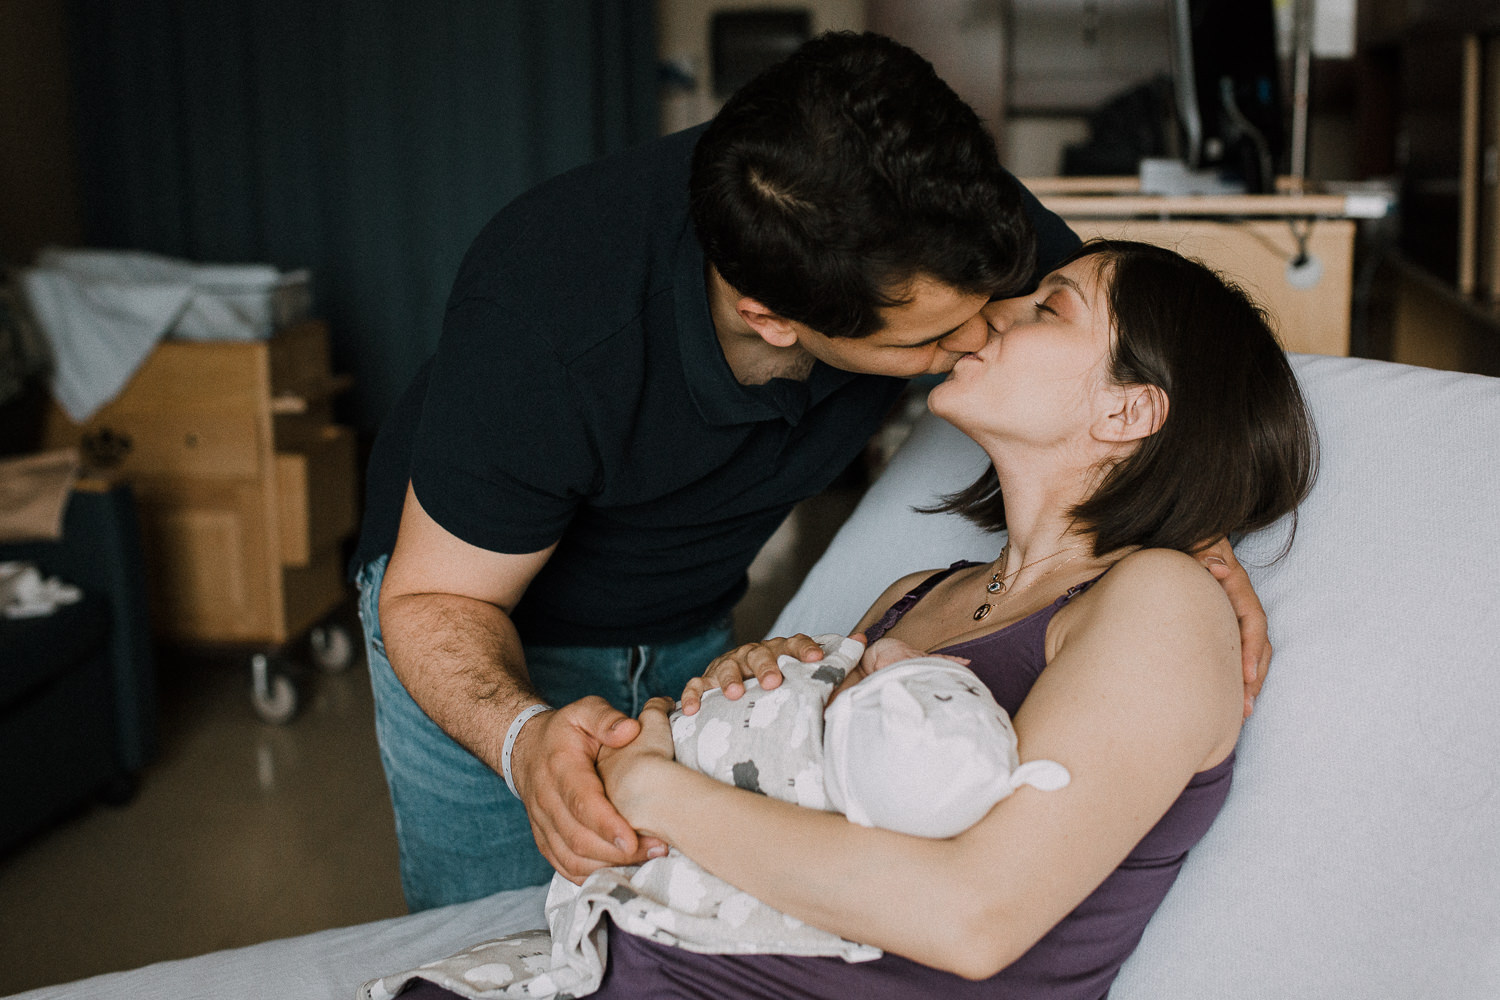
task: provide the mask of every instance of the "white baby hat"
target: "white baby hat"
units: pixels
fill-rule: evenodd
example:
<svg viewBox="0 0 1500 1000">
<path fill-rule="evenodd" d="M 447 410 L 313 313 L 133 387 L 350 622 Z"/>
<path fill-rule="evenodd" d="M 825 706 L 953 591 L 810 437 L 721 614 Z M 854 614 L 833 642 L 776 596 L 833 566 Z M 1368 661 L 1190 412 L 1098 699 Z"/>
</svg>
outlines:
<svg viewBox="0 0 1500 1000">
<path fill-rule="evenodd" d="M 1017 738 L 1008 715 L 973 671 L 942 657 L 918 657 L 885 667 L 842 693 L 826 710 L 824 742 L 824 774 L 830 804 L 856 823 L 939 839 L 954 836 L 981 819 L 994 805 L 1024 783 L 1047 791 L 1064 787 L 1071 779 L 1065 767 L 1053 761 L 1018 762 Z"/>
</svg>

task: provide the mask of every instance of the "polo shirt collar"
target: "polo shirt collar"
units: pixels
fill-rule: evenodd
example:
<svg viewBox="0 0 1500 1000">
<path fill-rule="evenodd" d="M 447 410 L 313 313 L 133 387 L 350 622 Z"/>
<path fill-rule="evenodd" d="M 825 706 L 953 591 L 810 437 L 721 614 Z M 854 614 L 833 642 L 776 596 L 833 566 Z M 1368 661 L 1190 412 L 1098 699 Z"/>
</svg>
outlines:
<svg viewBox="0 0 1500 1000">
<path fill-rule="evenodd" d="M 742 386 L 735 378 L 715 334 L 706 289 L 706 271 L 704 255 L 689 220 L 679 240 L 674 270 L 674 302 L 683 374 L 689 396 L 705 421 L 716 427 L 779 419 L 796 426 L 808 410 L 857 375 L 817 362 L 806 381 L 777 378 L 761 386 Z"/>
</svg>

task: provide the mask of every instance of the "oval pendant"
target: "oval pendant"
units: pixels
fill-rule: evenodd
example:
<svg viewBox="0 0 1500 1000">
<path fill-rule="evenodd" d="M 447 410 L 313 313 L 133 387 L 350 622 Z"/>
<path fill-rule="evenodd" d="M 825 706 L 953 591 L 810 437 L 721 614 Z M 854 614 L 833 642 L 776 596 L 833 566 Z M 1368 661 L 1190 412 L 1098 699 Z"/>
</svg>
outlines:
<svg viewBox="0 0 1500 1000">
<path fill-rule="evenodd" d="M 985 603 L 976 610 L 973 615 L 973 620 L 978 621 L 983 619 L 990 613 L 992 605 Z"/>
<path fill-rule="evenodd" d="M 987 592 L 994 594 L 998 594 L 1003 593 L 1005 589 L 1005 585 L 997 580 L 994 580 L 986 586 Z"/>
</svg>

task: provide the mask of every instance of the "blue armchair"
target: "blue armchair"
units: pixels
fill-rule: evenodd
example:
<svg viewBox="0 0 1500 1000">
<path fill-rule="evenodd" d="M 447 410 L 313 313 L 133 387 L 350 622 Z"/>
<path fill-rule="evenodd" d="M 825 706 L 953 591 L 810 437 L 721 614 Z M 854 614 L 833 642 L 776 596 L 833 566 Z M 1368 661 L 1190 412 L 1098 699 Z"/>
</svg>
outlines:
<svg viewBox="0 0 1500 1000">
<path fill-rule="evenodd" d="M 119 802 L 132 794 L 138 774 L 155 752 L 157 729 L 155 672 L 144 586 L 144 563 L 134 500 L 127 485 L 76 489 L 69 501 L 61 540 L 0 544 L 0 561 L 22 560 L 37 564 L 45 576 L 55 576 L 82 589 L 83 599 L 46 617 L 12 620 L 0 617 L 0 835 L 0 851 L 7 851 L 80 804 L 100 795 Z"/>
</svg>

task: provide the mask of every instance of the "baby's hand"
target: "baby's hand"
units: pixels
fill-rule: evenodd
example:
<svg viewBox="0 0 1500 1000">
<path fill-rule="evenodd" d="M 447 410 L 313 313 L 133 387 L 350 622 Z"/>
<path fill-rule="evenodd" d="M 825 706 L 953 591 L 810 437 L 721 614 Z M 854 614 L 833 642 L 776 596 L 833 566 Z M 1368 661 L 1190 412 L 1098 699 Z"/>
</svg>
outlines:
<svg viewBox="0 0 1500 1000">
<path fill-rule="evenodd" d="M 867 646 L 862 658 L 830 695 L 829 703 L 846 689 L 855 685 L 880 669 L 911 658 L 935 656 L 966 666 L 971 662 L 965 658 L 941 654 L 930 654 L 894 637 L 884 637 Z M 856 633 L 850 637 L 862 643 L 866 640 L 864 633 Z"/>
<path fill-rule="evenodd" d="M 866 675 L 898 661 L 925 655 L 924 651 L 917 649 L 901 639 L 890 637 L 883 637 L 867 647 L 860 661 L 860 667 Z"/>
<path fill-rule="evenodd" d="M 930 654 L 914 647 L 900 639 L 891 637 L 884 637 L 869 645 L 860 662 L 861 671 L 866 675 L 900 661 L 918 657 L 935 656 L 967 666 L 970 661 L 966 658 L 958 657 L 942 654 Z"/>
</svg>

